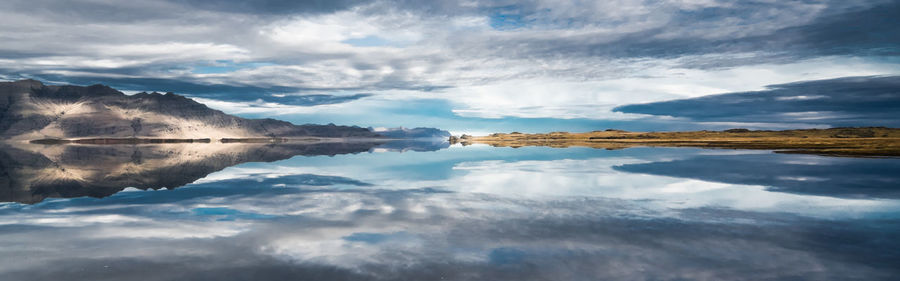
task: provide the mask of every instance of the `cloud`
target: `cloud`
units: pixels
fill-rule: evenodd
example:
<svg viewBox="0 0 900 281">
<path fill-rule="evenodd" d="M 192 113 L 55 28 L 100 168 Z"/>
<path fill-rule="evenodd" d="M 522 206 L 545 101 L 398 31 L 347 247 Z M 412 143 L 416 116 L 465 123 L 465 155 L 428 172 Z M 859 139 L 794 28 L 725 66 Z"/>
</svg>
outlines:
<svg viewBox="0 0 900 281">
<path fill-rule="evenodd" d="M 176 79 L 156 78 L 135 78 L 112 75 L 108 76 L 100 76 L 74 77 L 56 74 L 33 75 L 32 78 L 49 81 L 80 84 L 84 85 L 103 84 L 108 85 L 118 90 L 133 92 L 145 91 L 174 92 L 194 98 L 205 103 L 221 104 L 238 103 L 247 107 L 280 107 L 284 108 L 313 106 L 345 103 L 373 96 L 368 93 L 322 94 L 301 94 L 305 89 L 290 87 L 265 87 L 249 85 L 207 84 Z M 240 111 L 231 111 L 231 113 L 239 113 Z"/>
<path fill-rule="evenodd" d="M 17 280 L 100 279 L 104 278 L 170 280 L 196 279 L 241 280 L 256 278 L 287 279 L 311 275 L 332 280 L 486 279 L 544 280 L 556 278 L 575 279 L 586 276 L 614 279 L 704 278 L 727 279 L 812 277 L 864 277 L 868 279 L 889 279 L 898 273 L 889 250 L 896 247 L 894 219 L 883 215 L 897 209 L 896 202 L 880 200 L 858 200 L 871 205 L 846 204 L 852 200 L 780 193 L 732 185 L 649 175 L 637 175 L 651 180 L 639 185 L 630 180 L 636 175 L 611 169 L 617 163 L 636 164 L 699 154 L 690 151 L 666 149 L 644 151 L 571 151 L 495 149 L 488 153 L 476 149 L 418 157 L 400 153 L 294 159 L 273 163 L 261 163 L 226 169 L 222 174 L 236 173 L 174 190 L 125 192 L 104 199 L 86 198 L 54 200 L 34 205 L 3 204 L 0 213 L 0 255 L 29 257 L 9 260 L 0 266 L 0 276 Z M 731 193 L 718 199 L 721 203 L 771 193 L 772 198 L 807 198 L 798 202 L 758 200 L 757 204 L 771 203 L 767 208 L 735 209 L 696 204 L 695 198 L 717 199 L 716 193 Z M 828 167 L 834 164 L 816 156 L 776 155 L 778 159 Z M 419 186 L 433 184 L 435 180 L 449 180 L 455 192 L 437 191 Z M 434 163 L 450 162 L 453 173 L 433 173 Z M 307 173 L 315 170 L 360 177 L 351 178 Z M 439 179 L 408 176 L 404 173 L 441 174 Z M 714 152 L 712 158 L 730 159 L 729 154 L 747 152 Z M 483 181 L 483 176 L 500 171 L 497 181 Z M 797 215 L 815 211 L 829 210 L 815 215 Z M 659 207 L 660 200 L 675 208 Z M 277 173 L 261 175 L 256 170 Z M 749 271 L 762 273 L 747 277 Z"/>
<path fill-rule="evenodd" d="M 311 97 L 272 99 L 272 94 L 342 96 L 360 93 L 404 93 L 395 102 L 438 98 L 452 101 L 459 118 L 634 119 L 608 109 L 621 105 L 719 93 L 757 90 L 766 85 L 796 81 L 864 75 L 896 75 L 900 70 L 896 61 L 898 29 L 893 22 L 900 4 L 893 1 L 649 1 L 630 0 L 611 2 L 579 1 L 358 1 L 263 1 L 251 5 L 241 1 L 204 1 L 182 0 L 121 3 L 110 1 L 15 1 L 0 13 L 0 39 L 0 74 L 3 79 L 40 78 L 57 83 L 100 83 L 173 92 L 227 102 L 261 102 L 288 106 L 306 103 Z"/>
<path fill-rule="evenodd" d="M 730 122 L 810 122 L 840 126 L 900 126 L 900 119 L 895 115 L 900 109 L 900 76 L 864 76 L 799 82 L 786 84 L 772 85 L 761 91 L 732 93 L 687 99 L 621 106 L 614 110 L 618 112 L 663 115 L 689 118 L 695 121 Z"/>
<path fill-rule="evenodd" d="M 302 1 L 282 0 L 271 0 L 257 1 L 252 3 L 248 2 L 231 0 L 215 0 L 211 1 L 203 0 L 172 0 L 169 2 L 184 4 L 192 8 L 233 13 L 268 14 L 317 14 L 334 12 L 351 8 L 372 1 L 342 0 L 325 1 L 307 0 Z"/>
</svg>

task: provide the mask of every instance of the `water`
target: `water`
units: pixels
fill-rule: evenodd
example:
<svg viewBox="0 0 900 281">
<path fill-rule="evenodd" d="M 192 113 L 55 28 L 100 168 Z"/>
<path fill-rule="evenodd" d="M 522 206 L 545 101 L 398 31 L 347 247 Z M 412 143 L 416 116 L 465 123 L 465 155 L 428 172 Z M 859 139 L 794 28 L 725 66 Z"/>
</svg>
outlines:
<svg viewBox="0 0 900 281">
<path fill-rule="evenodd" d="M 583 148 L 497 148 L 477 145 L 465 147 L 434 143 L 353 144 L 280 146 L 258 145 L 193 147 L 189 145 L 147 146 L 43 147 L 29 151 L 6 148 L 0 158 L 5 183 L 0 210 L 0 280 L 586 280 L 697 279 L 720 280 L 797 279 L 897 279 L 900 266 L 900 159 L 841 158 L 741 150 L 712 150 L 681 148 L 634 148 L 614 151 Z"/>
</svg>

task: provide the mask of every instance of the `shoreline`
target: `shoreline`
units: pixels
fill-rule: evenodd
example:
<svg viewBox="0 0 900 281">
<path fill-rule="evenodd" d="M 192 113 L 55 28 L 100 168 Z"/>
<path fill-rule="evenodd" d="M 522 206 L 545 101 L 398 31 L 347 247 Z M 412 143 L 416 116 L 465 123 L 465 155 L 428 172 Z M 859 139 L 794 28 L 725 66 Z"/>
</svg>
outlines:
<svg viewBox="0 0 900 281">
<path fill-rule="evenodd" d="M 635 147 L 687 147 L 733 149 L 748 149 L 771 150 L 781 153 L 814 154 L 832 156 L 863 157 L 900 157 L 900 129 L 877 127 L 855 128 L 806 129 L 773 131 L 755 131 L 744 129 L 733 129 L 722 131 L 654 132 L 631 132 L 614 129 L 581 133 L 557 132 L 539 134 L 509 133 L 497 133 L 486 136 L 471 136 L 451 137 L 450 142 L 464 145 L 475 144 L 485 144 L 497 147 L 511 147 L 516 148 L 526 146 L 564 147 L 577 146 L 611 150 Z"/>
</svg>

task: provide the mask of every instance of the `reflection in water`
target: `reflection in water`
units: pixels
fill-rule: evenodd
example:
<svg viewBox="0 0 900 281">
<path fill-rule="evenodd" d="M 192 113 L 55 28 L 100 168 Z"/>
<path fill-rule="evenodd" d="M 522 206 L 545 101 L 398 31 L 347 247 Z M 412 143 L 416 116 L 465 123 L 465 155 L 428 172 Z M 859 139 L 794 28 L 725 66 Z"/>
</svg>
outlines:
<svg viewBox="0 0 900 281">
<path fill-rule="evenodd" d="M 876 159 L 825 157 L 805 155 L 770 154 L 759 154 L 753 155 L 742 154 L 738 155 L 701 155 L 684 159 L 617 166 L 617 170 L 628 172 L 688 178 L 725 183 L 768 186 L 770 190 L 790 193 L 853 198 L 885 198 L 900 199 L 900 162 L 895 159 Z"/>
<path fill-rule="evenodd" d="M 894 238 L 900 233 L 900 202 L 883 190 L 897 188 L 889 181 L 898 174 L 897 159 L 846 159 L 736 151 L 649 148 L 612 151 L 584 149 L 453 147 L 433 152 L 395 153 L 404 149 L 369 149 L 367 153 L 292 158 L 270 163 L 247 163 L 230 167 L 174 190 L 126 190 L 104 198 L 51 199 L 34 205 L 11 203 L 0 205 L 0 273 L 0 280 L 435 280 L 739 279 L 846 279 L 889 280 L 897 276 L 900 245 Z M 796 172 L 796 177 L 838 178 L 842 170 L 869 183 L 867 189 L 856 190 L 853 196 L 797 192 L 784 193 L 768 182 L 743 181 L 626 171 L 630 167 L 687 161 L 707 158 L 709 165 L 724 165 L 714 159 L 726 159 L 730 165 L 761 163 L 817 165 L 825 175 L 810 169 Z M 884 168 L 866 177 L 859 173 L 870 162 Z M 692 166 L 696 169 L 719 169 L 714 167 Z M 775 178 L 792 174 L 774 173 Z"/>
<path fill-rule="evenodd" d="M 106 197 L 129 187 L 140 189 L 176 188 L 190 183 L 224 168 L 248 162 L 269 162 L 286 159 L 299 155 L 308 156 L 350 154 L 370 151 L 375 149 L 389 151 L 432 151 L 448 147 L 448 141 L 403 140 L 402 141 L 293 143 L 268 144 L 264 143 L 128 145 L 30 145 L 22 149 L 4 146 L 0 150 L 0 202 L 37 203 L 49 197 L 67 198 L 87 196 L 96 197 Z"/>
<path fill-rule="evenodd" d="M 144 189 L 177 188 L 227 167 L 247 162 L 268 162 L 286 159 L 298 155 L 333 155 L 364 152 L 384 143 L 374 142 L 343 142 L 339 143 L 279 144 L 255 144 L 251 143 L 217 144 L 110 145 L 65 145 L 32 147 L 32 151 L 7 147 L 0 150 L 0 161 L 4 185 L 0 187 L 0 201 L 11 201 L 27 203 L 39 202 L 48 197 L 61 197 L 65 198 L 86 196 L 105 197 L 129 187 Z"/>
</svg>

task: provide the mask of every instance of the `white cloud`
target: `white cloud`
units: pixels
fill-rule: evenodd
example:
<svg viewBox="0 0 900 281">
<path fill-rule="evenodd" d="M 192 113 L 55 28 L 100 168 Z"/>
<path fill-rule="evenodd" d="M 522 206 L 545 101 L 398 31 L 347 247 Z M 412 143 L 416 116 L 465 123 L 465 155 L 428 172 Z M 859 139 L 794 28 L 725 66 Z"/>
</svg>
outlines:
<svg viewBox="0 0 900 281">
<path fill-rule="evenodd" d="M 168 42 L 164 43 L 128 44 L 118 44 L 112 45 L 108 44 L 89 46 L 91 50 L 103 55 L 117 58 L 122 57 L 126 58 L 131 57 L 145 58 L 151 61 L 169 61 L 214 60 L 241 60 L 247 58 L 249 51 L 245 49 L 229 44 L 199 43 Z"/>
<path fill-rule="evenodd" d="M 439 91 L 442 97 L 462 105 L 453 111 L 462 116 L 493 118 L 508 116 L 532 118 L 583 118 L 617 120 L 637 118 L 641 115 L 614 113 L 610 109 L 623 105 L 735 92 L 764 90 L 767 85 L 788 83 L 797 81 L 826 79 L 850 76 L 860 76 L 884 74 L 900 74 L 900 69 L 893 64 L 869 61 L 863 59 L 843 57 L 829 57 L 784 64 L 765 64 L 709 69 L 686 68 L 678 65 L 684 62 L 702 60 L 702 56 L 681 59 L 646 62 L 624 78 L 612 73 L 592 79 L 573 77 L 569 79 L 565 77 L 518 79 L 490 82 L 484 85 L 467 85 Z"/>
</svg>

